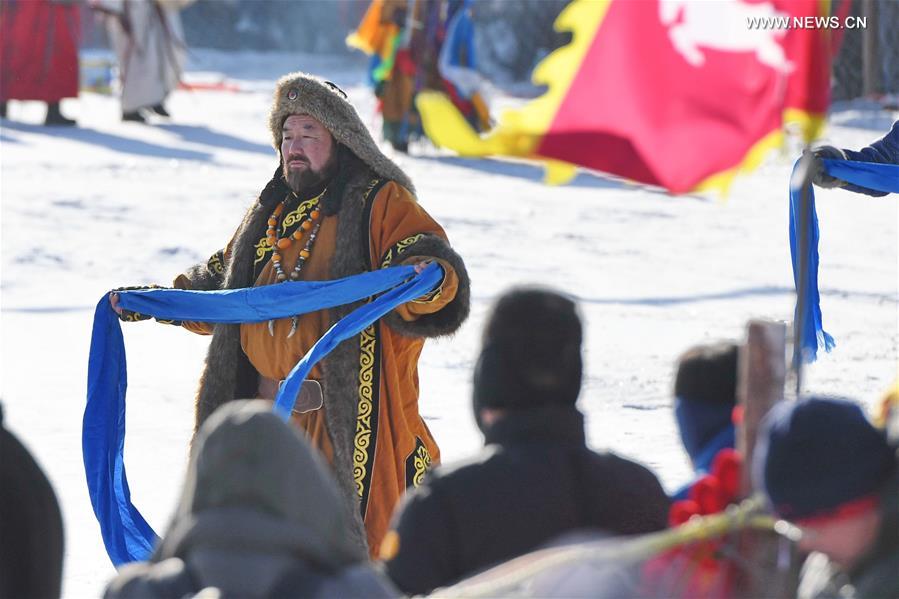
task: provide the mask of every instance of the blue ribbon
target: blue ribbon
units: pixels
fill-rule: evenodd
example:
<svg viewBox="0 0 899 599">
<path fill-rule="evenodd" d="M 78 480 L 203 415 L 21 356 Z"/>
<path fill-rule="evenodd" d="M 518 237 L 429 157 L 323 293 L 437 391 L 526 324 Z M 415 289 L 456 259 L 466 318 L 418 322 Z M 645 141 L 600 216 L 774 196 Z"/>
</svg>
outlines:
<svg viewBox="0 0 899 599">
<path fill-rule="evenodd" d="M 207 292 L 161 289 L 119 292 L 120 305 L 125 309 L 165 319 L 221 323 L 259 322 L 271 319 L 283 318 L 349 303 L 387 292 L 354 311 L 330 328 L 292 370 L 277 396 L 275 410 L 285 421 L 289 416 L 302 381 L 312 367 L 342 341 L 356 334 L 399 305 L 430 292 L 442 281 L 442 268 L 435 262 L 416 276 L 412 266 L 399 266 L 327 282 L 295 282 L 245 289 Z M 107 553 L 115 566 L 149 558 L 159 538 L 131 501 L 123 457 L 125 433 L 125 398 L 127 386 L 126 354 L 120 323 L 104 293 L 95 310 L 88 368 L 87 404 L 84 412 L 82 443 L 84 466 L 92 505 L 100 526 Z"/>
<path fill-rule="evenodd" d="M 818 349 L 822 347 L 829 352 L 835 345 L 834 338 L 823 330 L 818 283 L 818 255 L 819 230 L 813 188 L 808 186 L 808 227 L 806 232 L 809 241 L 806 257 L 807 290 L 804 297 L 798 297 L 794 318 L 800 322 L 800 313 L 804 314 L 801 333 L 801 357 L 804 362 L 816 361 Z M 899 193 L 899 165 L 824 159 L 822 163 L 828 175 L 858 186 L 888 193 Z M 790 189 L 790 221 L 789 226 L 791 255 L 795 287 L 798 293 L 800 285 L 798 265 L 798 246 L 801 203 L 801 177 L 797 177 L 798 159 L 794 166 Z"/>
<path fill-rule="evenodd" d="M 286 421 L 289 419 L 302 383 L 315 364 L 334 349 L 340 342 L 357 334 L 396 307 L 427 293 L 438 286 L 443 277 L 442 268 L 436 263 L 425 269 L 417 278 L 391 289 L 372 302 L 353 311 L 330 328 L 313 346 L 288 374 L 275 399 L 274 411 Z"/>
</svg>

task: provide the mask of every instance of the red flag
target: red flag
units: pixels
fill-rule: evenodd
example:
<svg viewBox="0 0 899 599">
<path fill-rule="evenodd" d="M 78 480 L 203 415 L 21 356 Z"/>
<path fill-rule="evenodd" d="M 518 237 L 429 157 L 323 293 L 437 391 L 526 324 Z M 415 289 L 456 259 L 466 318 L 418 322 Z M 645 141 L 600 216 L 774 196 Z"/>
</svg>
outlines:
<svg viewBox="0 0 899 599">
<path fill-rule="evenodd" d="M 503 154 L 544 159 L 583 166 L 680 193 L 705 188 L 726 188 L 738 170 L 758 164 L 767 149 L 779 145 L 785 107 L 819 111 L 827 108 L 826 72 L 813 71 L 830 58 L 817 55 L 819 30 L 797 28 L 791 17 L 817 14 L 820 0 L 781 0 L 777 2 L 669 0 L 575 0 L 560 16 L 555 27 L 573 31 L 572 43 L 549 56 L 535 71 L 534 82 L 549 85 L 549 92 L 521 109 L 504 114 L 497 129 L 482 138 L 452 130 L 462 125 L 440 108 L 432 96 L 419 103 L 427 132 L 436 142 L 469 155 Z"/>
<path fill-rule="evenodd" d="M 830 2 L 826 0 L 780 0 L 776 3 L 783 11 L 790 13 L 793 25 L 784 41 L 785 50 L 796 68 L 789 76 L 784 102 L 784 121 L 799 123 L 806 141 L 810 141 L 818 136 L 823 126 L 830 100 L 830 82 L 831 64 L 840 40 L 841 27 L 852 19 L 844 9 L 839 16 L 829 17 Z M 842 5 L 848 9 L 849 4 L 847 0 Z"/>
</svg>

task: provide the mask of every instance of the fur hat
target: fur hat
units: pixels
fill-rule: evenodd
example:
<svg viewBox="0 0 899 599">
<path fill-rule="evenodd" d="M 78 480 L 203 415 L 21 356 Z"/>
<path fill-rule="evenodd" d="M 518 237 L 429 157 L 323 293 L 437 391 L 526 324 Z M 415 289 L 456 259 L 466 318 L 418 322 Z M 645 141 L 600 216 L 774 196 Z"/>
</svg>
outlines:
<svg viewBox="0 0 899 599">
<path fill-rule="evenodd" d="M 321 122 L 339 144 L 343 144 L 380 176 L 397 182 L 414 193 L 414 188 L 410 179 L 397 165 L 381 152 L 370 133 L 342 90 L 332 83 L 302 72 L 296 72 L 283 76 L 277 83 L 269 119 L 274 148 L 280 153 L 283 123 L 290 115 L 307 114 Z"/>
<path fill-rule="evenodd" d="M 582 340 L 582 328 L 576 305 L 571 299 L 553 291 L 539 288 L 525 287 L 511 290 L 499 299 L 493 309 L 484 332 L 482 352 L 475 368 L 473 398 L 476 418 L 481 408 L 527 408 L 550 405 L 575 405 L 580 389 L 582 376 L 581 344 Z"/>
<path fill-rule="evenodd" d="M 811 398 L 799 401 L 782 401 L 764 417 L 753 458 L 753 475 L 756 486 L 763 489 L 776 513 L 783 518 L 795 520 L 827 515 L 836 512 L 845 504 L 877 493 L 896 468 L 896 453 L 888 444 L 884 434 L 871 424 L 857 404 L 842 399 Z"/>
<path fill-rule="evenodd" d="M 283 538 L 306 538 L 306 559 L 331 569 L 365 560 L 364 552 L 351 541 L 349 535 L 337 533 L 349 529 L 337 484 L 330 469 L 319 454 L 296 429 L 280 420 L 272 411 L 270 402 L 262 400 L 238 400 L 225 403 L 206 420 L 197 433 L 179 507 L 171 529 L 157 550 L 162 558 L 181 556 L 196 533 L 192 531 L 198 514 L 231 509 L 247 513 L 265 514 L 270 522 L 282 529 Z"/>
</svg>

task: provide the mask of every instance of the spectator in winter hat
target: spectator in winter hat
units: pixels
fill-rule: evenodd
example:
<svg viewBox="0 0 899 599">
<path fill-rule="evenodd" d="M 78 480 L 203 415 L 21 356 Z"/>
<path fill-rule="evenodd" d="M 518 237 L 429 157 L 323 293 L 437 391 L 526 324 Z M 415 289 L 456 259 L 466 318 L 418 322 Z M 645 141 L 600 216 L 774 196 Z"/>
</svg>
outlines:
<svg viewBox="0 0 899 599">
<path fill-rule="evenodd" d="M 710 472 L 713 459 L 720 450 L 735 447 L 735 429 L 732 419 L 733 408 L 736 404 L 738 346 L 730 341 L 690 348 L 678 360 L 674 391 L 674 412 L 682 442 L 698 478 Z M 690 487 L 689 483 L 673 495 L 674 499 L 684 499 Z"/>
<path fill-rule="evenodd" d="M 839 187 L 855 192 L 875 196 L 884 196 L 886 192 L 861 187 L 847 182 L 827 174 L 821 159 L 858 161 L 888 164 L 899 164 L 899 121 L 896 121 L 889 132 L 881 139 L 858 151 L 837 148 L 829 145 L 821 146 L 812 150 L 813 159 L 812 164 L 812 179 L 814 184 L 823 188 L 832 188 Z"/>
<path fill-rule="evenodd" d="M 169 529 L 148 561 L 125 565 L 106 590 L 106 599 L 192 597 L 204 589 L 217 588 L 216 597 L 305 597 L 388 597 L 399 596 L 386 579 L 370 567 L 365 550 L 340 533 L 348 519 L 341 507 L 340 492 L 325 462 L 296 429 L 281 421 L 265 400 L 227 402 L 208 418 L 196 436 L 181 499 Z"/>
<path fill-rule="evenodd" d="M 64 547 L 63 522 L 56 496 L 47 478 L 30 453 L 11 432 L 3 426 L 3 412 L 0 404 L 0 598 L 59 598 L 61 591 Z"/>
<path fill-rule="evenodd" d="M 110 45 L 117 55 L 120 77 L 122 120 L 145 123 L 148 113 L 164 117 L 170 116 L 164 105 L 169 94 L 179 86 L 187 56 L 187 46 L 179 12 L 195 0 L 155 0 L 151 1 L 89 0 L 89 4 L 104 20 Z"/>
<path fill-rule="evenodd" d="M 409 594 L 424 594 L 493 565 L 534 550 L 566 532 L 589 530 L 615 534 L 633 534 L 661 530 L 666 524 L 668 501 L 656 477 L 643 466 L 610 453 L 595 453 L 586 446 L 583 415 L 575 406 L 582 382 L 582 324 L 574 301 L 556 292 L 538 288 L 516 288 L 500 298 L 489 315 L 474 375 L 473 404 L 476 419 L 487 445 L 479 456 L 452 467 L 440 467 L 426 476 L 423 485 L 409 494 L 399 508 L 381 550 L 387 572 L 400 589 Z"/>
<path fill-rule="evenodd" d="M 756 486 L 763 489 L 776 514 L 798 525 L 803 531 L 799 549 L 813 552 L 804 566 L 800 586 L 800 596 L 879 597 L 899 597 L 899 499 L 896 449 L 888 444 L 884 433 L 870 424 L 857 404 L 841 399 L 811 398 L 795 402 L 783 402 L 773 408 L 763 421 L 754 458 L 754 475 Z"/>
</svg>

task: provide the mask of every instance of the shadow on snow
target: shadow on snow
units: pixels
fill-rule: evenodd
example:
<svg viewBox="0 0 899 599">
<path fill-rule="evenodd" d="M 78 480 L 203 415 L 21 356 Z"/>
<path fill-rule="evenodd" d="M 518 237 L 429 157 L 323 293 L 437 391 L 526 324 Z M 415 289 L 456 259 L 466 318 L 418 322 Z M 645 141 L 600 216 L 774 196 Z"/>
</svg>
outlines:
<svg viewBox="0 0 899 599">
<path fill-rule="evenodd" d="M 170 132 L 180 137 L 185 141 L 190 143 L 251 153 L 260 153 L 268 155 L 274 155 L 274 150 L 271 145 L 255 143 L 235 136 L 217 131 L 211 130 L 204 126 L 175 124 L 160 124 L 155 127 Z"/>
<path fill-rule="evenodd" d="M 723 301 L 757 296 L 767 296 L 792 295 L 796 292 L 793 287 L 779 286 L 764 286 L 740 288 L 732 290 L 683 296 L 669 296 L 634 298 L 592 298 L 580 296 L 576 296 L 578 300 L 586 304 L 605 305 L 629 305 L 661 307 L 710 301 Z M 899 297 L 888 294 L 831 289 L 820 291 L 820 295 L 829 297 L 858 299 L 881 302 L 899 302 Z"/>
<path fill-rule="evenodd" d="M 511 177 L 537 182 L 544 182 L 544 167 L 540 164 L 488 158 L 469 158 L 457 156 L 420 156 L 412 155 L 412 159 L 430 161 L 475 170 L 486 173 Z M 572 181 L 560 187 L 571 187 L 630 190 L 637 188 L 632 185 L 579 169 L 578 173 Z"/>
<path fill-rule="evenodd" d="M 42 125 L 36 125 L 5 121 L 3 125 L 3 130 L 17 131 L 50 136 L 94 145 L 114 151 L 139 156 L 169 159 L 204 161 L 212 161 L 212 154 L 194 150 L 174 148 L 81 127 L 49 127 Z"/>
</svg>

